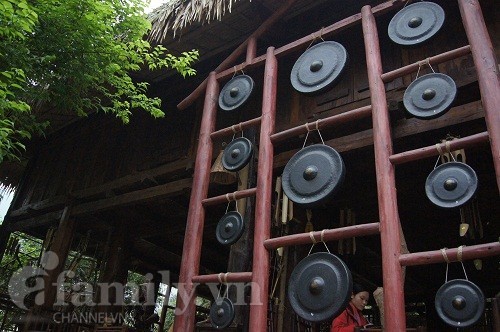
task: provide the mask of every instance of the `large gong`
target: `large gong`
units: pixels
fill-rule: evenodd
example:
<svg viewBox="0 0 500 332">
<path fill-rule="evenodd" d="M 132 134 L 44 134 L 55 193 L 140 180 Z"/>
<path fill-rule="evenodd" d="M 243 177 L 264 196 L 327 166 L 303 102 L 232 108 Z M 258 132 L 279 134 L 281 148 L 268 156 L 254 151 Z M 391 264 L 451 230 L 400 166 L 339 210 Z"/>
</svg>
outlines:
<svg viewBox="0 0 500 332">
<path fill-rule="evenodd" d="M 243 219 L 240 213 L 236 211 L 232 211 L 227 213 L 220 219 L 216 228 L 216 237 L 219 242 L 224 245 L 230 245 L 236 242 L 240 238 L 244 231 L 244 224 Z"/>
<path fill-rule="evenodd" d="M 233 78 L 227 82 L 221 91 L 219 97 L 219 107 L 223 110 L 227 111 L 231 111 L 236 109 L 244 104 L 248 99 L 253 91 L 254 83 L 253 79 L 247 75 L 240 75 Z"/>
<path fill-rule="evenodd" d="M 447 282 L 440 287 L 436 294 L 435 301 L 435 308 L 440 318 L 448 325 L 458 328 L 465 328 L 474 324 L 479 320 L 483 313 L 485 305 L 485 300 L 484 295 L 479 287 L 470 281 L 462 279 L 456 279 Z"/>
<path fill-rule="evenodd" d="M 426 194 L 431 202 L 440 207 L 445 208 L 453 208 L 463 205 L 471 199 L 477 190 L 478 182 L 477 176 L 474 170 L 467 164 L 459 162 L 449 162 L 439 166 L 432 171 L 427 178 L 425 186 Z"/>
<path fill-rule="evenodd" d="M 409 113 L 417 118 L 424 119 L 430 119 L 438 117 L 446 113 L 455 99 L 457 92 L 456 84 L 452 78 L 444 74 L 438 73 L 432 73 L 420 77 L 411 83 L 406 90 L 403 98 L 404 106 Z"/>
<path fill-rule="evenodd" d="M 338 191 L 345 177 L 345 167 L 342 159 L 339 153 L 334 149 L 329 146 L 321 144 L 315 144 L 300 150 L 289 160 L 284 169 L 282 177 L 282 186 L 285 193 L 293 202 L 307 206 L 313 206 L 321 204 Z"/>
<path fill-rule="evenodd" d="M 245 167 L 249 161 L 251 157 L 253 149 L 253 145 L 248 139 L 244 137 L 240 137 L 231 141 L 224 150 L 222 160 L 223 167 L 227 170 L 233 172 L 239 171 Z"/>
<path fill-rule="evenodd" d="M 315 45 L 304 52 L 295 63 L 292 69 L 290 77 L 292 86 L 299 92 L 310 94 L 324 91 L 331 87 L 338 79 L 344 70 L 348 59 L 348 55 L 346 49 L 339 43 L 332 41 L 326 41 Z"/>
<path fill-rule="evenodd" d="M 350 271 L 344 262 L 336 256 L 330 253 L 320 252 L 308 256 L 298 263 L 290 276 L 288 290 L 288 297 L 294 311 L 301 317 L 306 320 L 314 322 L 324 321 L 338 315 L 348 305 L 352 291 L 352 277 Z"/>
<path fill-rule="evenodd" d="M 401 45 L 417 45 L 424 42 L 436 34 L 441 28 L 444 22 L 445 16 L 444 10 L 437 4 L 430 2 L 425 2 L 421 1 L 407 6 L 400 10 L 391 20 L 388 27 L 388 34 L 392 41 Z"/>
<path fill-rule="evenodd" d="M 217 329 L 223 329 L 229 326 L 232 322 L 235 314 L 234 307 L 233 303 L 227 298 L 222 298 L 224 299 L 219 299 L 214 302 L 211 307 L 210 312 L 210 317 L 212 326 Z"/>
</svg>

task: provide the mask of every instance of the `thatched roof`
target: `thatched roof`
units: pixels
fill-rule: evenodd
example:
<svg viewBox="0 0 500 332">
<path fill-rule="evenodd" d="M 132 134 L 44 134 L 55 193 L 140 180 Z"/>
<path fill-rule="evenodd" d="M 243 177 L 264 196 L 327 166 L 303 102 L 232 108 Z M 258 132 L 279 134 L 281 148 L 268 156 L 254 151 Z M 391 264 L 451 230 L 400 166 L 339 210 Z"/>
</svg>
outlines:
<svg viewBox="0 0 500 332">
<path fill-rule="evenodd" d="M 231 13 L 233 3 L 241 0 L 170 0 L 152 11 L 148 16 L 152 24 L 152 28 L 148 38 L 152 42 L 160 43 L 164 41 L 169 33 L 173 32 L 174 37 L 176 32 L 194 22 L 207 23 L 213 20 L 220 20 L 227 12 Z"/>
</svg>

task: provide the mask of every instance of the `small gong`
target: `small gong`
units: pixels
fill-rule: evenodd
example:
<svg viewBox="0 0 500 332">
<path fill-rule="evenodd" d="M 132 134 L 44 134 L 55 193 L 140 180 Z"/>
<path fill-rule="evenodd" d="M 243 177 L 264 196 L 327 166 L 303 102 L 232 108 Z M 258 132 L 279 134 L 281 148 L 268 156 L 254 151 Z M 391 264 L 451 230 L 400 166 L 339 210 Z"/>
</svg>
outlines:
<svg viewBox="0 0 500 332">
<path fill-rule="evenodd" d="M 308 321 L 315 322 L 324 321 L 338 315 L 348 305 L 352 291 L 352 277 L 350 271 L 344 262 L 336 256 L 330 253 L 320 252 L 308 256 L 298 263 L 292 272 L 289 280 L 288 297 L 291 305 L 296 314 Z"/>
<path fill-rule="evenodd" d="M 227 297 L 222 299 L 217 299 L 212 305 L 210 311 L 210 317 L 212 326 L 217 329 L 223 329 L 229 326 L 232 322 L 235 314 L 234 307 L 233 303 Z"/>
<path fill-rule="evenodd" d="M 253 148 L 252 143 L 248 139 L 244 137 L 240 137 L 231 141 L 226 147 L 224 151 L 222 159 L 222 163 L 224 168 L 229 171 L 234 172 L 238 171 L 245 167 L 249 161 L 251 157 Z"/>
<path fill-rule="evenodd" d="M 432 73 L 420 77 L 410 84 L 404 93 L 403 102 L 406 109 L 409 113 L 417 118 L 424 119 L 430 119 L 438 117 L 446 113 L 455 99 L 457 92 L 456 84 L 452 78 L 444 74 L 438 73 Z"/>
<path fill-rule="evenodd" d="M 321 144 L 315 144 L 300 150 L 289 160 L 284 169 L 282 177 L 282 186 L 285 193 L 293 202 L 311 207 L 322 203 L 338 191 L 345 177 L 345 167 L 342 159 L 339 153 L 334 149 L 329 146 Z"/>
<path fill-rule="evenodd" d="M 476 192 L 478 184 L 477 176 L 475 172 L 469 165 L 459 162 L 449 162 L 439 166 L 432 171 L 427 178 L 425 186 L 427 196 L 431 202 L 440 207 L 447 208 L 452 208 L 461 206 L 470 200 Z"/>
<path fill-rule="evenodd" d="M 407 46 L 420 44 L 432 37 L 440 30 L 444 22 L 445 16 L 444 10 L 437 4 L 430 2 L 425 2 L 421 1 L 407 6 L 400 10 L 391 20 L 388 27 L 388 34 L 391 40 L 398 44 Z"/>
<path fill-rule="evenodd" d="M 240 213 L 236 211 L 232 211 L 227 213 L 220 219 L 216 228 L 216 235 L 217 239 L 221 244 L 226 245 L 230 245 L 236 242 L 242 235 L 244 230 L 244 226 L 243 219 Z"/>
<path fill-rule="evenodd" d="M 231 111 L 236 109 L 244 104 L 250 96 L 253 90 L 254 85 L 254 81 L 250 76 L 246 75 L 241 75 L 234 77 L 229 81 L 225 85 L 221 91 L 219 97 L 219 106 L 222 110 L 227 111 Z"/>
<path fill-rule="evenodd" d="M 326 41 L 317 44 L 305 51 L 298 59 L 293 66 L 290 77 L 292 86 L 298 91 L 306 94 L 319 93 L 324 91 L 331 87 L 338 79 L 344 70 L 348 59 L 348 55 L 346 49 L 339 43 L 332 41 Z"/>
<path fill-rule="evenodd" d="M 485 306 L 485 298 L 480 288 L 470 281 L 462 279 L 456 279 L 447 282 L 440 287 L 436 294 L 435 301 L 435 308 L 440 318 L 447 324 L 456 328 L 466 328 L 476 323 L 482 316 Z"/>
</svg>

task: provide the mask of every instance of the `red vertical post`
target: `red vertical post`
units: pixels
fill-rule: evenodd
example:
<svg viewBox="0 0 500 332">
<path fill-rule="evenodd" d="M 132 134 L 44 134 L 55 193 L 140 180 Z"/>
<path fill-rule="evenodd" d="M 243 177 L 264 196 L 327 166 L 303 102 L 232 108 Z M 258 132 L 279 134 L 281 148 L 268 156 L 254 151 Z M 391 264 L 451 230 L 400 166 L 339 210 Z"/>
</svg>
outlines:
<svg viewBox="0 0 500 332">
<path fill-rule="evenodd" d="M 477 73 L 482 102 L 485 113 L 486 124 L 488 129 L 498 189 L 500 190 L 500 85 L 500 76 L 494 49 L 486 27 L 479 2 L 476 0 L 459 0 L 458 2 L 463 23 L 470 46 L 473 59 Z"/>
<path fill-rule="evenodd" d="M 183 251 L 179 281 L 177 301 L 174 325 L 174 332 L 181 332 L 194 331 L 195 313 L 195 286 L 192 282 L 192 277 L 198 275 L 201 251 L 204 222 L 205 220 L 205 210 L 202 204 L 202 200 L 207 198 L 212 157 L 213 145 L 210 135 L 214 130 L 215 126 L 219 88 L 216 78 L 216 73 L 212 72 L 209 77 L 206 91 L 195 164 L 190 202 L 190 207 L 188 212 L 186 230 L 184 240 Z"/>
<path fill-rule="evenodd" d="M 399 262 L 400 248 L 399 220 L 395 182 L 395 170 L 389 159 L 393 151 L 391 137 L 391 130 L 384 84 L 381 78 L 382 73 L 382 66 L 376 22 L 370 6 L 364 6 L 361 11 L 363 32 L 372 109 L 373 132 L 378 199 L 381 238 L 384 298 L 384 309 L 386 313 L 391 313 L 391 318 L 386 321 L 385 330 L 393 332 L 401 332 L 406 330 L 404 295 L 402 275 L 402 269 Z"/>
<path fill-rule="evenodd" d="M 256 332 L 263 332 L 267 331 L 268 292 L 269 284 L 269 271 L 270 267 L 268 250 L 264 246 L 264 241 L 270 238 L 271 214 L 272 177 L 273 165 L 273 147 L 270 137 L 274 133 L 276 108 L 277 76 L 277 61 L 275 56 L 273 47 L 267 48 L 264 77 L 260 139 L 258 163 L 257 188 L 255 207 L 255 219 L 252 280 L 250 312 L 249 323 L 249 331 Z"/>
</svg>

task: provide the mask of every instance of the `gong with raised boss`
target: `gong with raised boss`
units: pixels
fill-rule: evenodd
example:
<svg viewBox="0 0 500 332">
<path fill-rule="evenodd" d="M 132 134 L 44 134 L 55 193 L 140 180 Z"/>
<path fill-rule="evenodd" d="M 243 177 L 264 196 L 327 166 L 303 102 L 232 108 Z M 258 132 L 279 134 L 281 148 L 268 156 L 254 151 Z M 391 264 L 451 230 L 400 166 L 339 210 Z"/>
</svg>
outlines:
<svg viewBox="0 0 500 332">
<path fill-rule="evenodd" d="M 239 75 L 234 77 L 229 81 L 225 85 L 222 89 L 219 95 L 219 106 L 222 110 L 227 111 L 231 111 L 236 109 L 242 106 L 248 99 L 251 95 L 254 87 L 254 81 L 250 76 L 246 75 Z"/>
<path fill-rule="evenodd" d="M 320 252 L 309 255 L 298 263 L 292 272 L 289 280 L 288 291 L 288 297 L 291 305 L 296 314 L 306 320 L 313 322 L 319 322 L 328 320 L 337 315 L 348 305 L 352 291 L 352 277 L 350 271 L 345 263 L 340 258 L 330 253 Z"/>
<path fill-rule="evenodd" d="M 452 208 L 461 206 L 470 200 L 476 192 L 478 185 L 478 179 L 474 170 L 467 164 L 459 162 L 448 162 L 437 167 L 430 173 L 426 180 L 425 188 L 427 196 L 432 203 L 443 208 Z"/>
<path fill-rule="evenodd" d="M 446 113 L 450 108 L 456 96 L 457 92 L 456 84 L 452 78 L 447 75 L 439 73 L 432 73 L 420 77 L 411 83 L 405 91 L 403 98 L 403 102 L 406 110 L 412 115 L 420 119 L 430 119 L 438 117 Z"/>
<path fill-rule="evenodd" d="M 230 299 L 226 298 L 218 299 L 212 304 L 210 311 L 210 318 L 212 326 L 217 329 L 223 329 L 229 326 L 233 321 L 235 314 L 234 306 Z"/>
<path fill-rule="evenodd" d="M 348 54 L 345 48 L 339 43 L 332 41 L 326 41 L 317 44 L 305 51 L 298 59 L 293 66 L 290 76 L 291 83 L 295 90 L 307 94 L 313 94 L 323 92 L 332 86 L 339 78 L 346 66 L 348 58 Z"/>
<path fill-rule="evenodd" d="M 230 245 L 236 242 L 240 238 L 244 231 L 244 225 L 243 218 L 239 212 L 235 211 L 232 211 L 227 213 L 220 219 L 216 228 L 216 237 L 219 242 L 224 245 Z"/>
<path fill-rule="evenodd" d="M 295 154 L 288 162 L 284 169 L 282 177 L 282 185 L 284 193 L 294 202 L 308 207 L 312 207 L 320 204 L 326 201 L 338 191 L 344 181 L 345 175 L 345 165 L 339 153 L 334 149 L 329 146 L 321 144 L 315 144 L 302 149 Z"/>
<path fill-rule="evenodd" d="M 456 279 L 447 282 L 440 287 L 435 296 L 435 306 L 438 316 L 447 324 L 456 328 L 466 328 L 476 323 L 481 317 L 484 311 L 485 305 L 485 300 L 484 295 L 479 287 L 470 281 L 463 279 Z"/>
<path fill-rule="evenodd" d="M 388 35 L 392 41 L 400 45 L 408 46 L 421 44 L 435 35 L 442 28 L 445 18 L 445 14 L 443 9 L 435 3 L 422 1 L 406 6 L 400 10 L 391 20 L 388 27 Z"/>
<path fill-rule="evenodd" d="M 234 172 L 238 171 L 244 168 L 248 163 L 251 157 L 253 149 L 253 145 L 248 139 L 244 137 L 240 137 L 231 141 L 224 150 L 222 158 L 222 163 L 224 168 L 229 171 Z"/>
</svg>

